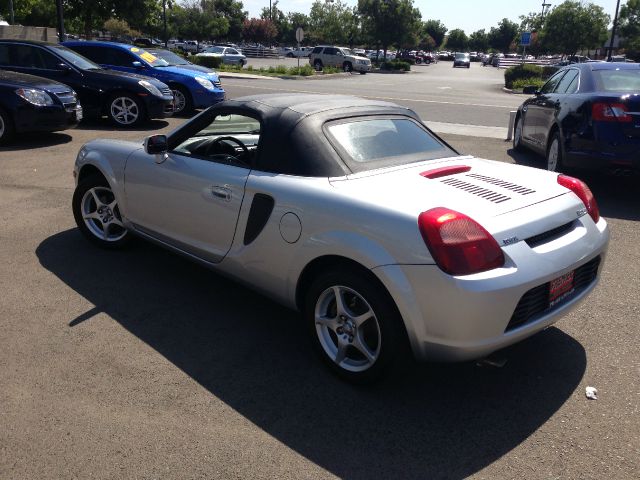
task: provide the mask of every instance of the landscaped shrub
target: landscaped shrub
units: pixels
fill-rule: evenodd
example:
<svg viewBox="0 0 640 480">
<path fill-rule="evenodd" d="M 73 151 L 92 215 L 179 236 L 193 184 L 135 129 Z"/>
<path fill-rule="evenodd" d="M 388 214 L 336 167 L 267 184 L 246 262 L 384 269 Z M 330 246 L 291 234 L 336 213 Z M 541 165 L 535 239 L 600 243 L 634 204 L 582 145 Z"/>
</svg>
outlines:
<svg viewBox="0 0 640 480">
<path fill-rule="evenodd" d="M 280 65 L 276 66 L 276 73 L 281 75 L 285 75 L 287 72 L 287 67 L 284 65 Z"/>
<path fill-rule="evenodd" d="M 538 77 L 532 77 L 530 78 L 521 78 L 514 81 L 511 88 L 515 90 L 520 90 L 527 86 L 531 85 L 536 86 L 539 90 L 543 86 L 546 80 Z"/>
<path fill-rule="evenodd" d="M 222 61 L 221 57 L 203 56 L 193 56 L 188 59 L 193 63 L 206 67 L 216 69 L 221 67 Z"/>
<path fill-rule="evenodd" d="M 504 72 L 505 84 L 506 88 L 513 88 L 513 84 L 516 80 L 521 79 L 538 78 L 542 78 L 543 72 L 543 68 L 537 65 L 527 64 L 521 64 L 509 68 Z"/>
<path fill-rule="evenodd" d="M 400 60 L 394 60 L 392 61 L 385 61 L 380 64 L 380 69 L 390 71 L 410 71 L 411 66 L 408 62 Z"/>
</svg>

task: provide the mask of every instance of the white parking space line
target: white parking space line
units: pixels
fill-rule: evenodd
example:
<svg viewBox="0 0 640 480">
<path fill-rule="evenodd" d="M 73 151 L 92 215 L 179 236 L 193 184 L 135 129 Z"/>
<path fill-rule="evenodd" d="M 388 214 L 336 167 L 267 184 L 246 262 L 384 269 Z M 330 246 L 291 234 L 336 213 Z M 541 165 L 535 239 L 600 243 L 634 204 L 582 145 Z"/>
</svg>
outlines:
<svg viewBox="0 0 640 480">
<path fill-rule="evenodd" d="M 361 94 L 360 96 L 371 99 L 391 101 L 397 102 L 400 101 L 422 103 L 432 104 L 451 105 L 496 108 L 513 110 L 515 107 L 507 105 L 479 104 L 474 103 L 454 102 L 432 100 L 428 100 L 412 98 L 392 97 L 376 96 Z M 246 89 L 267 90 L 281 92 L 283 91 L 282 87 L 278 88 L 248 85 L 245 83 L 235 83 L 227 81 L 225 85 L 241 87 Z M 287 89 L 287 92 L 292 93 L 306 93 L 313 94 L 324 93 L 319 91 L 296 89 Z"/>
<path fill-rule="evenodd" d="M 496 127 L 454 123 L 434 122 L 428 121 L 430 122 L 424 122 L 428 127 L 436 133 L 443 134 L 450 134 L 473 137 L 477 137 L 501 139 L 503 140 L 507 138 L 507 133 L 508 129 L 505 127 Z"/>
</svg>

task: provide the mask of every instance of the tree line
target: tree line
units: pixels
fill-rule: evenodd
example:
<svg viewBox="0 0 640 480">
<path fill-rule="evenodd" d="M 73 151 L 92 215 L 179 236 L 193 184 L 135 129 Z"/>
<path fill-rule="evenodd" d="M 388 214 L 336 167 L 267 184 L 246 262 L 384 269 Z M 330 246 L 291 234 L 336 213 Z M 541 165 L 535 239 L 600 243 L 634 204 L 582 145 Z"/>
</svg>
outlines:
<svg viewBox="0 0 640 480">
<path fill-rule="evenodd" d="M 290 45 L 295 44 L 295 31 L 299 26 L 305 29 L 305 43 L 312 45 L 322 43 L 381 48 L 418 48 L 426 50 L 440 49 L 508 52 L 517 49 L 519 36 L 522 31 L 533 31 L 532 44 L 528 50 L 533 54 L 552 53 L 574 54 L 580 50 L 601 47 L 606 39 L 610 16 L 599 6 L 586 2 L 568 0 L 556 6 L 545 15 L 532 13 L 520 17 L 520 25 L 504 17 L 488 31 L 481 29 L 468 35 L 461 29 L 448 30 L 441 21 L 433 19 L 423 21 L 421 13 L 411 0 L 359 0 L 357 5 L 350 7 L 342 0 L 316 0 L 308 13 L 281 11 L 277 0 L 261 11 L 259 18 L 250 18 L 240 0 L 165 0 L 168 37 L 217 41 L 248 41 L 257 43 Z M 93 31 L 109 29 L 120 34 L 141 34 L 163 38 L 163 0 L 63 0 L 66 30 L 90 36 Z M 16 23 L 55 27 L 55 2 L 48 0 L 14 0 Z M 640 50 L 640 0 L 627 0 L 620 10 L 619 32 L 625 39 L 624 47 L 635 54 Z M 8 19 L 8 0 L 0 0 L 0 13 Z"/>
</svg>

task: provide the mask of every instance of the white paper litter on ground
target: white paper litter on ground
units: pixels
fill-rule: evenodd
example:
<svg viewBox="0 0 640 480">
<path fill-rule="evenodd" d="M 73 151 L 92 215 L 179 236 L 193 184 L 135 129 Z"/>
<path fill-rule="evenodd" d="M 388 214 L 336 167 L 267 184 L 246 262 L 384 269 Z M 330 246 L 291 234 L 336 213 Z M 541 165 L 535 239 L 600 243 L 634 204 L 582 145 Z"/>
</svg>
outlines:
<svg viewBox="0 0 640 480">
<path fill-rule="evenodd" d="M 596 388 L 595 387 L 587 386 L 585 392 L 587 398 L 592 400 L 596 400 L 598 399 L 597 394 L 598 392 Z"/>
</svg>

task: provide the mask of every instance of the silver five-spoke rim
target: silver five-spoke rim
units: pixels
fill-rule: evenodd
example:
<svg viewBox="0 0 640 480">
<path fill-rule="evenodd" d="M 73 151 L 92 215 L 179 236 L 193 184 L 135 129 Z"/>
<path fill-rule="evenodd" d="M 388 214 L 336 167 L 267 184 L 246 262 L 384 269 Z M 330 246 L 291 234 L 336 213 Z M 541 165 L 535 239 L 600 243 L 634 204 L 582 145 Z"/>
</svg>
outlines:
<svg viewBox="0 0 640 480">
<path fill-rule="evenodd" d="M 186 100 L 184 95 L 181 91 L 177 90 L 172 90 L 174 97 L 174 112 L 177 113 L 181 112 L 185 109 Z"/>
<path fill-rule="evenodd" d="M 380 355 L 381 343 L 380 327 L 375 313 L 367 301 L 353 289 L 343 286 L 334 286 L 323 291 L 316 302 L 315 311 L 315 321 L 316 331 L 322 348 L 332 361 L 342 368 L 352 372 L 360 372 L 368 369 L 374 364 Z"/>
<path fill-rule="evenodd" d="M 519 146 L 521 141 L 522 131 L 522 120 L 518 119 L 515 130 L 514 139 L 515 146 Z"/>
<path fill-rule="evenodd" d="M 128 125 L 135 123 L 140 114 L 138 106 L 134 100 L 128 97 L 118 97 L 113 100 L 110 107 L 111 115 L 119 124 Z"/>
<path fill-rule="evenodd" d="M 556 171 L 558 165 L 559 149 L 559 143 L 557 138 L 554 138 L 549 148 L 547 160 L 547 169 L 550 171 Z"/>
<path fill-rule="evenodd" d="M 97 186 L 88 190 L 84 195 L 81 202 L 81 211 L 84 222 L 91 233 L 101 240 L 109 242 L 115 242 L 121 239 L 126 235 L 127 231 L 123 225 L 122 220 L 115 197 L 110 189 L 106 187 Z"/>
</svg>

